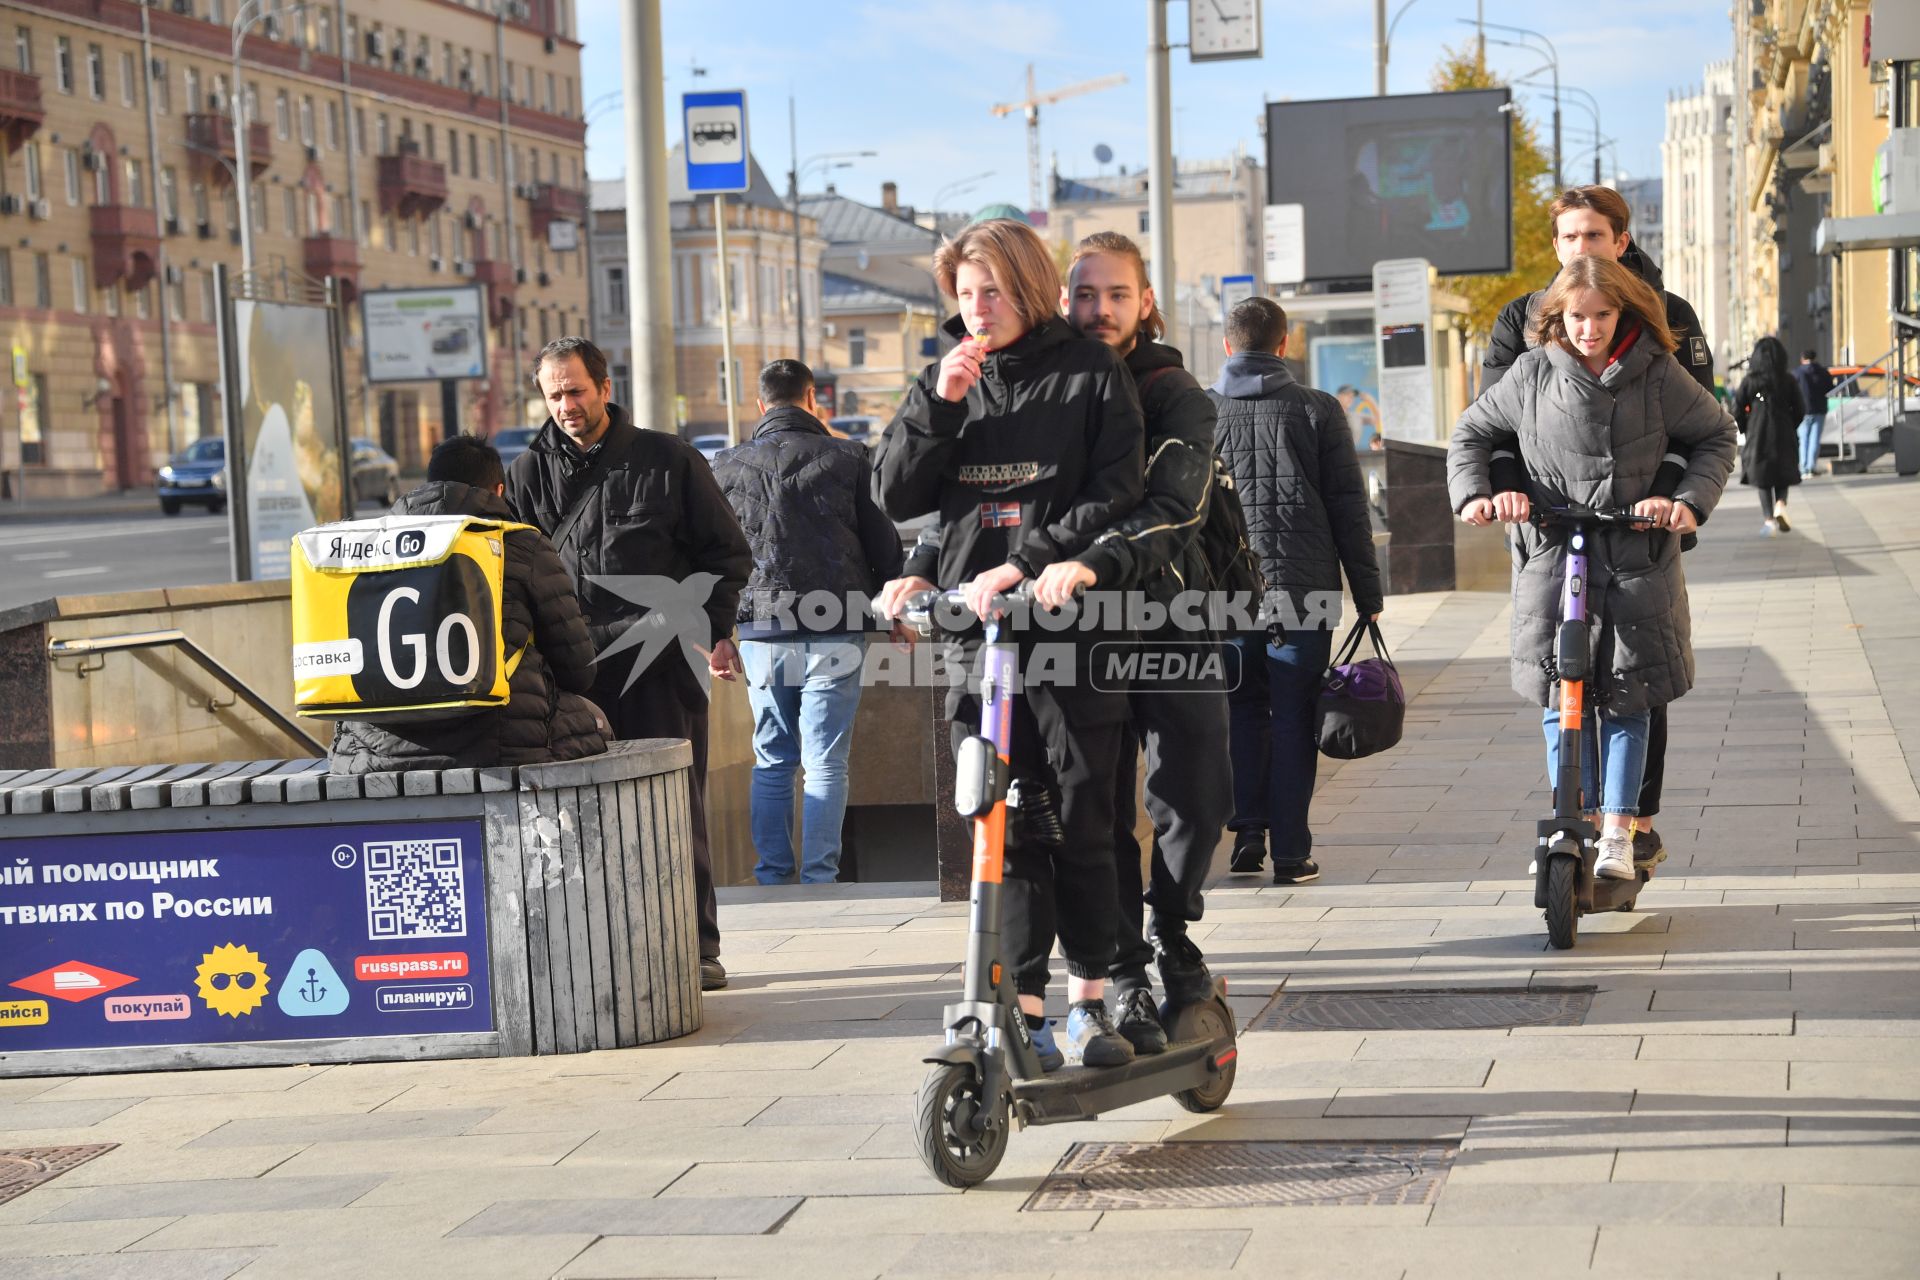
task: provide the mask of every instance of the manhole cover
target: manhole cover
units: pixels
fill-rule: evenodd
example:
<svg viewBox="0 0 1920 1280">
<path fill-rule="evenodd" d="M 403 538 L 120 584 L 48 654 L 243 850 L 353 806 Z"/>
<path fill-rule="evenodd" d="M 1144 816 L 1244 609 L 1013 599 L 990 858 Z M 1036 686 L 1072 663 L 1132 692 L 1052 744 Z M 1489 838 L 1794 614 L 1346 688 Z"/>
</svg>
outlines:
<svg viewBox="0 0 1920 1280">
<path fill-rule="evenodd" d="M 77 1166 L 113 1149 L 117 1144 L 0 1149 L 0 1205 L 7 1202 Z"/>
<path fill-rule="evenodd" d="M 1024 1205 L 1030 1211 L 1253 1207 L 1309 1205 L 1420 1205 L 1434 1202 L 1458 1151 L 1458 1144 L 1442 1142 L 1361 1142 L 1226 1141 L 1151 1143 L 1097 1142 L 1075 1144 Z"/>
<path fill-rule="evenodd" d="M 1324 1030 L 1447 1030 L 1502 1029 L 1523 1026 L 1571 1026 L 1583 1024 L 1594 993 L 1593 987 L 1548 990 L 1467 988 L 1463 989 L 1281 991 L 1247 1026 L 1251 1031 Z"/>
</svg>

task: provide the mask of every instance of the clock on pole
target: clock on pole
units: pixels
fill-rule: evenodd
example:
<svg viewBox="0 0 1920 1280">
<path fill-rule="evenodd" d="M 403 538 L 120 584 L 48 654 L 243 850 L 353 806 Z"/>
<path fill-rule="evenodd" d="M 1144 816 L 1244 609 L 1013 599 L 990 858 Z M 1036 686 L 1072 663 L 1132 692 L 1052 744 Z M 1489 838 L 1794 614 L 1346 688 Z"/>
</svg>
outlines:
<svg viewBox="0 0 1920 1280">
<path fill-rule="evenodd" d="M 1191 61 L 1195 62 L 1262 57 L 1261 0 L 1188 0 L 1189 24 L 1188 42 Z"/>
</svg>

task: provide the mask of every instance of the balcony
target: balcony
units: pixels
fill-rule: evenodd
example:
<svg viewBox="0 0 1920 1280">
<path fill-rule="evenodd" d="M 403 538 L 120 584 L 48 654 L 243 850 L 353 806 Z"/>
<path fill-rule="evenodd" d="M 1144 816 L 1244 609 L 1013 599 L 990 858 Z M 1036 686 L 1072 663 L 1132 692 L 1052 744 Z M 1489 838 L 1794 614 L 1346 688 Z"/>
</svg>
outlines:
<svg viewBox="0 0 1920 1280">
<path fill-rule="evenodd" d="M 101 288 L 123 287 L 131 292 L 143 289 L 155 276 L 160 243 L 157 213 L 152 208 L 129 206 L 93 206 L 89 211 L 95 285 Z"/>
<path fill-rule="evenodd" d="M 39 76 L 0 68 L 0 136 L 4 137 L 6 151 L 9 155 L 37 130 L 45 120 Z"/>
<path fill-rule="evenodd" d="M 473 264 L 473 280 L 488 287 L 490 323 L 501 324 L 513 315 L 514 297 L 517 283 L 515 270 L 510 262 L 502 260 L 476 259 Z"/>
<path fill-rule="evenodd" d="M 548 183 L 536 184 L 530 202 L 530 218 L 532 231 L 536 237 L 545 238 L 550 223 L 563 222 L 584 223 L 586 215 L 586 200 L 584 192 Z"/>
<path fill-rule="evenodd" d="M 342 300 L 350 303 L 358 296 L 358 276 L 361 267 L 358 242 L 350 238 L 327 235 L 308 236 L 303 242 L 305 274 L 316 279 L 332 276 L 338 280 Z"/>
<path fill-rule="evenodd" d="M 225 167 L 214 162 L 214 156 L 238 164 L 231 116 L 219 113 L 198 113 L 188 115 L 188 147 L 195 157 L 195 165 L 202 174 L 217 184 L 229 181 L 231 176 Z M 263 121 L 248 124 L 248 175 L 249 181 L 271 162 L 271 140 L 268 126 Z"/>
<path fill-rule="evenodd" d="M 394 213 L 404 217 L 426 216 L 438 211 L 446 202 L 448 191 L 445 166 L 411 152 L 380 156 L 378 178 L 382 214 Z"/>
</svg>

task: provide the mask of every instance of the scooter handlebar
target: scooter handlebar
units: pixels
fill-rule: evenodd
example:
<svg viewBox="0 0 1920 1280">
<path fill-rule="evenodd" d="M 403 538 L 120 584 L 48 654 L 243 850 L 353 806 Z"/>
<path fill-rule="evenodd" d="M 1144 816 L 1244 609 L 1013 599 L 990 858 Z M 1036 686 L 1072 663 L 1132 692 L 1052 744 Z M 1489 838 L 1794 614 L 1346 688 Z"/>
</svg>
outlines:
<svg viewBox="0 0 1920 1280">
<path fill-rule="evenodd" d="M 899 621 L 918 634 L 928 635 L 943 625 L 949 629 L 978 619 L 967 603 L 963 589 L 935 590 L 915 592 L 904 599 Z M 1017 607 L 1030 606 L 1033 602 L 1034 582 L 1028 579 L 1009 591 L 996 594 L 995 598 L 1003 613 Z"/>
<path fill-rule="evenodd" d="M 1532 509 L 1529 518 L 1536 527 L 1545 528 L 1554 526 L 1571 527 L 1618 527 L 1645 531 L 1653 528 L 1657 522 L 1653 517 L 1639 515 L 1629 511 L 1592 509 L 1576 503 L 1557 506 L 1536 505 Z"/>
</svg>

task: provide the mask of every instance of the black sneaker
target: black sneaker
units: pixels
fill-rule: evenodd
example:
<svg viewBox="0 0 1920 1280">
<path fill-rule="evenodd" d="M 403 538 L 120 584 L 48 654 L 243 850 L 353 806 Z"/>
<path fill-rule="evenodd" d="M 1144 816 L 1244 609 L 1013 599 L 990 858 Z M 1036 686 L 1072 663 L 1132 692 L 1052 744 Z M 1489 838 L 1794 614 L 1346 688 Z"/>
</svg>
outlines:
<svg viewBox="0 0 1920 1280">
<path fill-rule="evenodd" d="M 1130 1043 L 1137 1054 L 1152 1055 L 1163 1053 L 1168 1046 L 1168 1037 L 1159 1020 L 1157 1008 L 1150 987 L 1136 987 L 1118 994 L 1119 1016 L 1115 1029 Z"/>
<path fill-rule="evenodd" d="M 1663 841 L 1656 831 L 1650 829 L 1645 831 L 1636 831 L 1633 837 L 1633 856 L 1635 864 L 1642 867 L 1650 867 L 1666 860 L 1667 854 Z"/>
<path fill-rule="evenodd" d="M 1317 863 L 1309 858 L 1295 862 L 1275 862 L 1274 866 L 1273 883 L 1277 885 L 1303 884 L 1318 879 L 1321 873 Z"/>
<path fill-rule="evenodd" d="M 1158 934 L 1154 939 L 1158 966 L 1169 1007 L 1182 1008 L 1203 1002 L 1213 997 L 1214 981 L 1199 949 L 1184 933 Z"/>
<path fill-rule="evenodd" d="M 1237 874 L 1250 874 L 1259 872 L 1262 868 L 1266 857 L 1266 833 L 1263 829 L 1251 828 L 1237 831 L 1230 859 L 1230 872 Z"/>
<path fill-rule="evenodd" d="M 728 974 L 719 959 L 715 958 L 703 958 L 700 963 L 701 987 L 703 991 L 715 991 L 728 987 Z"/>
<path fill-rule="evenodd" d="M 1073 1003 L 1065 1027 L 1067 1041 L 1079 1054 L 1083 1066 L 1093 1068 L 1123 1065 L 1134 1058 L 1133 1046 L 1116 1028 L 1104 1000 L 1087 1000 Z"/>
</svg>

